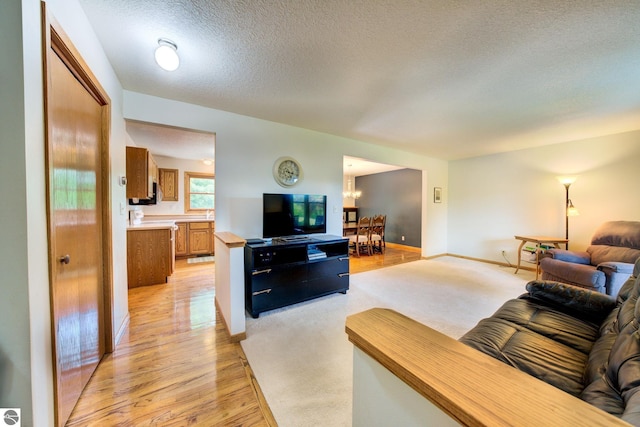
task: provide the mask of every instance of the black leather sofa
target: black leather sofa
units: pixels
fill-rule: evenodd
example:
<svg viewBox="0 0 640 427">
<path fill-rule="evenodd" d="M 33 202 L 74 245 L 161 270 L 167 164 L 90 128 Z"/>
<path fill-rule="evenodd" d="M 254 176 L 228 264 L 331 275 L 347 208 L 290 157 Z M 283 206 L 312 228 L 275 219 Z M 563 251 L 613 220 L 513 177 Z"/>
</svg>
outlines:
<svg viewBox="0 0 640 427">
<path fill-rule="evenodd" d="M 507 301 L 493 316 L 482 320 L 471 330 L 461 337 L 460 341 L 505 363 L 552 385 L 634 425 L 640 426 L 640 307 L 640 258 L 635 263 L 633 274 L 621 288 L 616 298 L 591 290 L 554 281 L 531 281 L 525 286 L 528 292 L 515 299 Z"/>
</svg>

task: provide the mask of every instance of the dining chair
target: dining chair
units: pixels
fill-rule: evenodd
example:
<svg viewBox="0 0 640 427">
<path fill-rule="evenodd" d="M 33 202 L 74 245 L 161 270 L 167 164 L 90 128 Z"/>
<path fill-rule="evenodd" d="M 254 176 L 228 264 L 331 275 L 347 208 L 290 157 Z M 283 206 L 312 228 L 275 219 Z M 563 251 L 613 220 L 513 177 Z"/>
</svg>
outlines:
<svg viewBox="0 0 640 427">
<path fill-rule="evenodd" d="M 356 233 L 349 236 L 349 244 L 354 246 L 356 256 L 360 256 L 361 249 L 366 249 L 368 255 L 372 255 L 372 249 L 370 241 L 370 236 L 371 218 L 365 216 L 360 218 L 359 219 L 357 224 Z"/>
<path fill-rule="evenodd" d="M 385 227 L 386 221 L 386 215 L 377 215 L 373 217 L 371 222 L 370 243 L 373 253 L 377 249 L 380 253 L 384 253 L 386 246 L 384 238 Z"/>
</svg>

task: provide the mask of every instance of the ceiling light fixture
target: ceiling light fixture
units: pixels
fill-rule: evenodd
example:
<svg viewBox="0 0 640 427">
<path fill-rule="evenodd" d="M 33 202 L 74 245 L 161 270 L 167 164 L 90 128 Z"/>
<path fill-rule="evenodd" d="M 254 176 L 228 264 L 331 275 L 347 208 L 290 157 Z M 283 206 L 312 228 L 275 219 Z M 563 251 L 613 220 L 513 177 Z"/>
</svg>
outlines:
<svg viewBox="0 0 640 427">
<path fill-rule="evenodd" d="M 158 46 L 155 52 L 155 59 L 158 65 L 162 68 L 167 71 L 172 71 L 176 70 L 179 66 L 180 62 L 177 52 L 177 45 L 173 42 L 169 40 L 161 37 L 158 41 Z"/>
<path fill-rule="evenodd" d="M 343 192 L 343 198 L 348 198 L 357 199 L 361 197 L 362 193 L 361 191 L 355 190 L 355 188 L 352 189 L 352 184 L 353 178 L 352 176 L 349 176 L 347 182 L 347 190 Z M 348 165 L 349 171 L 352 166 L 352 164 L 350 164 Z M 355 187 L 354 183 L 353 187 Z"/>
</svg>

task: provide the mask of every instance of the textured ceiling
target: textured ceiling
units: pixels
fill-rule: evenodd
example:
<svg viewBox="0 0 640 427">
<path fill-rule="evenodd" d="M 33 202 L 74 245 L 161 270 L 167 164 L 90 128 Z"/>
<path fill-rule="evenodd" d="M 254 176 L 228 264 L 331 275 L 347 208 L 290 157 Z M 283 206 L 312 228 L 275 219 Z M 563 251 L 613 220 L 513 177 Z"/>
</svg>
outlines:
<svg viewBox="0 0 640 427">
<path fill-rule="evenodd" d="M 132 120 L 126 120 L 126 130 L 128 134 L 137 146 L 148 148 L 153 154 L 168 157 L 195 160 L 215 160 L 215 135 L 210 133 L 181 128 L 160 125 Z"/>
<path fill-rule="evenodd" d="M 640 1 L 566 1 L 335 0 L 80 0 L 124 88 L 136 91 L 389 146 L 444 159 L 455 159 L 640 129 Z M 176 42 L 182 65 L 175 73 L 161 70 L 154 62 L 153 55 L 159 36 Z"/>
</svg>

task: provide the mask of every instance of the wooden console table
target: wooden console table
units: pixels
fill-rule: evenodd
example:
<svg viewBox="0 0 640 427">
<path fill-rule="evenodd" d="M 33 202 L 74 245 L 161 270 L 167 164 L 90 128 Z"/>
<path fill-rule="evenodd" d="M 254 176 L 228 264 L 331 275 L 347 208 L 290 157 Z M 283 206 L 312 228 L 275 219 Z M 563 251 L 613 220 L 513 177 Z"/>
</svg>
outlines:
<svg viewBox="0 0 640 427">
<path fill-rule="evenodd" d="M 520 268 L 521 264 L 521 257 L 522 249 L 526 242 L 536 243 L 536 280 L 538 279 L 539 273 L 539 248 L 540 244 L 553 244 L 556 248 L 560 248 L 559 244 L 563 243 L 563 244 L 567 245 L 569 239 L 552 237 L 528 236 L 517 236 L 516 234 L 515 239 L 522 241 L 518 249 L 518 260 L 517 267 L 514 274 L 517 274 Z"/>
</svg>

